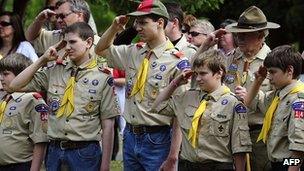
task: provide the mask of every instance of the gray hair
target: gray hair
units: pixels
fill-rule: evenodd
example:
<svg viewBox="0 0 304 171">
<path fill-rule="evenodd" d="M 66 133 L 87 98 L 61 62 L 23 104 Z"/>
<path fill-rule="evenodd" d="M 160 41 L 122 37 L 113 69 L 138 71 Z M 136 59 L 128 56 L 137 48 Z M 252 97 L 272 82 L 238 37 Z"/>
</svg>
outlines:
<svg viewBox="0 0 304 171">
<path fill-rule="evenodd" d="M 209 34 L 215 30 L 214 27 L 208 20 L 204 19 L 203 20 L 199 19 L 200 20 L 196 20 L 191 26 L 192 27 L 197 27 L 201 29 L 202 29 L 203 33 L 205 34 Z"/>
<path fill-rule="evenodd" d="M 57 8 L 64 3 L 67 2 L 70 4 L 70 9 L 71 11 L 76 13 L 79 12 L 77 13 L 82 13 L 83 15 L 84 22 L 88 23 L 90 17 L 90 13 L 89 8 L 86 2 L 84 1 L 86 0 L 59 0 L 56 4 L 56 6 Z"/>
</svg>

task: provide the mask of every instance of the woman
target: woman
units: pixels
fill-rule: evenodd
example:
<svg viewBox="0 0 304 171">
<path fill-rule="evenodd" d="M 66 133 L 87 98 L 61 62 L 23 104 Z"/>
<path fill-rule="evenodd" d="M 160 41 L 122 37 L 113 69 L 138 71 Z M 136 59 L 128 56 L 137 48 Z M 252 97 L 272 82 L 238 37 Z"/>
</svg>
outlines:
<svg viewBox="0 0 304 171">
<path fill-rule="evenodd" d="M 2 12 L 0 15 L 0 58 L 5 57 L 10 54 L 15 53 L 20 53 L 31 59 L 34 62 L 38 57 L 34 49 L 30 43 L 26 41 L 20 17 L 16 14 L 11 12 Z"/>
</svg>

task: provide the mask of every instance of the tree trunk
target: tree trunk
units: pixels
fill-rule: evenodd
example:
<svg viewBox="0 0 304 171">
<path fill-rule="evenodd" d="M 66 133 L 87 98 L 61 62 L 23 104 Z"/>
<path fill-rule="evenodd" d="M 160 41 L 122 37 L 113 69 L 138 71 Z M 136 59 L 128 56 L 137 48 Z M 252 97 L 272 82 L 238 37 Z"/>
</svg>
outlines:
<svg viewBox="0 0 304 171">
<path fill-rule="evenodd" d="M 14 12 L 18 14 L 19 14 L 19 15 L 21 19 L 22 20 L 24 16 L 25 12 L 25 11 L 27 4 L 30 0 L 21 0 L 23 1 L 18 0 L 14 0 L 13 9 Z"/>
</svg>

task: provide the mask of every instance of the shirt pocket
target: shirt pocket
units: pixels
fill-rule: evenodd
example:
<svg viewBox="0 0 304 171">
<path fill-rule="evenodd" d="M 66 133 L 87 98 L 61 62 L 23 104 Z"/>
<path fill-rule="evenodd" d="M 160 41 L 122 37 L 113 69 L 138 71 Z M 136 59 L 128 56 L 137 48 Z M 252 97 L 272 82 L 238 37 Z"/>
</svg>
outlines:
<svg viewBox="0 0 304 171">
<path fill-rule="evenodd" d="M 227 118 L 220 117 L 219 118 L 217 114 L 211 114 L 210 119 L 210 127 L 209 131 L 210 135 L 212 135 L 220 137 L 228 137 L 229 135 L 229 124 L 230 118 L 226 117 Z"/>
<path fill-rule="evenodd" d="M 180 116 L 180 117 L 179 121 L 182 128 L 189 131 L 190 130 L 192 125 L 192 121 L 194 114 L 197 109 L 196 107 L 192 106 L 188 106 L 185 108 L 185 112 L 184 115 Z"/>
<path fill-rule="evenodd" d="M 77 103 L 75 103 L 76 109 L 78 105 L 79 107 L 78 112 L 84 116 L 84 120 L 86 116 L 87 117 L 90 118 L 91 116 L 91 114 L 99 114 L 99 109 L 101 102 L 101 96 L 96 93 L 97 94 L 93 94 L 87 95 L 89 94 L 83 93 L 85 94 L 78 99 L 77 98 Z"/>
<path fill-rule="evenodd" d="M 281 116 L 274 119 L 272 129 L 272 134 L 275 136 L 287 136 L 288 132 L 288 123 L 290 119 L 290 115 L 286 114 L 283 116 Z"/>
<path fill-rule="evenodd" d="M 59 109 L 64 93 L 65 89 L 64 86 L 53 86 L 51 87 L 50 87 L 48 91 L 47 98 L 48 99 L 47 102 L 49 106 L 50 112 L 50 114 L 55 114 L 55 112 Z"/>
<path fill-rule="evenodd" d="M 251 138 L 250 139 L 249 129 L 248 125 L 241 125 L 237 127 L 239 128 L 238 129 L 240 137 L 240 144 L 243 145 L 252 145 Z"/>
</svg>

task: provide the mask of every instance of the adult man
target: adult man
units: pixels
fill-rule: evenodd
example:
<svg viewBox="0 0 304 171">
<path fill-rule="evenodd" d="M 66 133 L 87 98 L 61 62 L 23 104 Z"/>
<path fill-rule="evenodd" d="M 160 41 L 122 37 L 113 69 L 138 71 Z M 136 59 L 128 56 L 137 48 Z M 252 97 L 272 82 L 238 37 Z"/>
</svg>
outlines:
<svg viewBox="0 0 304 171">
<path fill-rule="evenodd" d="M 161 90 L 165 88 L 174 77 L 184 69 L 190 67 L 188 60 L 180 60 L 181 54 L 175 50 L 174 45 L 166 38 L 164 29 L 167 23 L 169 16 L 165 7 L 159 0 L 143 0 L 136 11 L 127 15 L 136 16 L 135 27 L 140 37 L 146 44 L 127 45 L 115 46 L 112 44 L 114 37 L 119 30 L 123 29 L 127 21 L 127 16 L 122 16 L 116 17 L 109 29 L 104 33 L 95 49 L 96 53 L 107 57 L 109 66 L 120 69 L 126 70 L 126 103 L 124 116 L 127 122 L 127 125 L 124 134 L 124 149 L 123 153 L 124 159 L 124 170 L 157 170 L 168 155 L 171 141 L 171 133 L 170 124 L 173 118 L 149 111 L 151 106 L 157 95 Z M 165 102 L 161 107 L 166 108 Z"/>
<path fill-rule="evenodd" d="M 178 50 L 185 54 L 183 55 L 186 57 L 190 60 L 196 51 L 196 47 L 188 42 L 186 36 L 181 32 L 183 20 L 183 12 L 179 4 L 173 3 L 167 3 L 163 5 L 165 5 L 169 15 L 169 18 L 168 23 L 165 29 L 165 33 L 166 35 L 170 40 L 173 44 L 177 50 Z"/>
<path fill-rule="evenodd" d="M 229 32 L 236 33 L 238 47 L 232 57 L 227 58 L 228 60 L 228 70 L 225 82 L 232 90 L 235 90 L 236 95 L 247 89 L 252 83 L 254 79 L 254 75 L 253 73 L 257 71 L 260 65 L 262 65 L 266 55 L 270 52 L 270 48 L 265 44 L 265 38 L 268 34 L 268 29 L 275 29 L 281 27 L 277 24 L 268 22 L 263 12 L 258 8 L 254 6 L 251 6 L 242 13 L 239 18 L 237 23 L 231 24 L 225 27 Z M 266 145 L 260 142 L 256 143 L 258 135 L 262 127 L 263 121 L 263 113 L 259 109 L 251 108 L 248 112 L 248 123 L 250 128 L 250 132 L 253 144 L 253 147 L 251 159 L 251 165 L 253 170 L 267 170 L 267 163 L 269 164 L 266 151 Z M 271 88 L 269 82 L 265 80 L 257 97 L 253 104 L 259 103 L 257 99 L 262 97 L 263 93 Z"/>
<path fill-rule="evenodd" d="M 79 22 L 84 22 L 88 23 L 90 17 L 90 13 L 86 4 L 85 0 L 59 0 L 56 4 L 56 9 L 53 11 L 49 9 L 44 10 L 38 14 L 34 21 L 28 28 L 25 34 L 27 39 L 33 43 L 35 49 L 37 54 L 42 54 L 51 46 L 59 42 L 63 39 L 62 31 L 64 31 L 66 27 L 74 23 Z M 45 22 L 55 15 L 57 19 L 57 25 L 59 28 L 59 30 L 48 31 L 42 28 Z M 94 48 L 100 38 L 96 35 L 94 35 L 94 40 L 92 48 L 90 50 L 90 55 L 96 56 L 95 51 L 94 53 Z M 64 56 L 65 52 L 65 48 L 58 53 L 60 57 Z"/>
<path fill-rule="evenodd" d="M 70 60 L 59 63 L 47 68 L 39 69 L 49 61 L 55 61 L 58 57 L 57 51 L 54 46 L 50 47 L 38 60 L 23 71 L 11 82 L 10 88 L 14 91 L 36 91 L 47 90 L 47 101 L 50 108 L 50 114 L 48 120 L 48 134 L 50 141 L 46 158 L 46 170 L 59 170 L 65 162 L 68 166 L 69 170 L 85 170 L 89 171 L 104 170 L 109 170 L 110 160 L 113 142 L 113 133 L 114 117 L 119 115 L 115 97 L 112 88 L 113 78 L 101 71 L 96 62 L 96 59 L 90 56 L 89 50 L 92 45 L 94 35 L 93 31 L 87 23 L 79 22 L 66 27 L 64 39 L 67 43 L 66 47 Z M 102 154 L 99 142 L 101 140 L 102 135 Z M 101 133 L 101 127 L 103 132 Z"/>
</svg>

